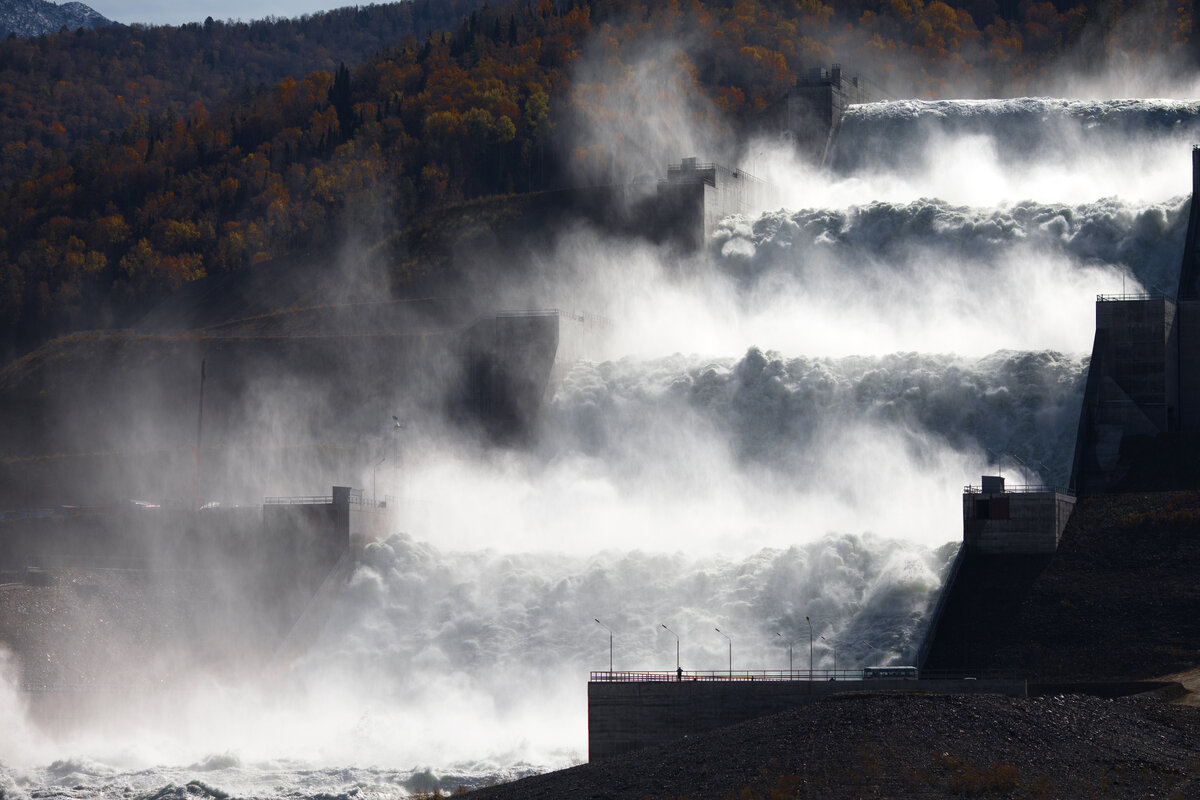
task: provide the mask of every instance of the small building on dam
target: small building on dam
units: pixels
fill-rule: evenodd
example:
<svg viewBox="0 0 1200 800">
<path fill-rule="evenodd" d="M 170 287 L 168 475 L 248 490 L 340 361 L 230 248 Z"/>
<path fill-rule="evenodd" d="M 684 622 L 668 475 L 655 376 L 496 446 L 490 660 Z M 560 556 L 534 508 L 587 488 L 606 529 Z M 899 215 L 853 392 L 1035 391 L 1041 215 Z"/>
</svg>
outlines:
<svg viewBox="0 0 1200 800">
<path fill-rule="evenodd" d="M 983 554 L 1031 554 L 1055 552 L 1077 499 L 1072 493 L 1041 485 L 1006 487 L 1003 476 L 983 476 L 979 487 L 967 486 L 963 493 L 964 548 Z"/>
</svg>

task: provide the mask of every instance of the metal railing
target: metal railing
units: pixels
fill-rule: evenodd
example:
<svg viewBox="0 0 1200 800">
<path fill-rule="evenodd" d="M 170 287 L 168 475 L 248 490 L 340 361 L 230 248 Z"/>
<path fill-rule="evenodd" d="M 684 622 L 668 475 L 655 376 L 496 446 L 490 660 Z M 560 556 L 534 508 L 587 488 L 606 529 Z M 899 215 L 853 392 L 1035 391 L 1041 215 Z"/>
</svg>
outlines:
<svg viewBox="0 0 1200 800">
<path fill-rule="evenodd" d="M 678 178 L 685 175 L 703 177 L 702 173 L 711 173 L 725 172 L 734 178 L 747 180 L 761 184 L 766 184 L 765 180 L 739 167 L 732 167 L 712 162 L 696 163 L 669 164 L 667 170 L 667 178 L 658 180 L 658 184 L 678 182 Z"/>
<path fill-rule="evenodd" d="M 26 519 L 35 519 L 66 516 L 71 517 L 109 513 L 121 507 L 81 506 L 60 506 L 51 508 L 40 508 L 9 510 L 0 511 L 0 521 Z M 130 508 L 138 508 L 131 504 Z"/>
<path fill-rule="evenodd" d="M 385 495 L 382 499 L 361 497 L 360 498 L 350 497 L 350 503 L 370 508 L 385 508 L 394 503 L 395 498 L 391 495 Z"/>
<path fill-rule="evenodd" d="M 582 323 L 606 327 L 611 327 L 612 323 L 610 319 L 602 315 L 589 312 L 577 311 L 569 311 L 556 308 L 548 309 L 512 310 L 498 311 L 490 315 L 485 315 L 479 319 L 485 319 L 490 317 L 499 318 L 544 317 L 559 317 Z"/>
<path fill-rule="evenodd" d="M 696 670 L 679 672 L 673 671 L 591 671 L 588 680 L 599 682 L 667 682 L 690 681 L 818 681 L 863 680 L 863 669 L 818 669 L 812 670 Z"/>
<path fill-rule="evenodd" d="M 709 682 L 732 681 L 759 682 L 806 682 L 859 681 L 864 680 L 864 669 L 817 669 L 813 670 L 728 670 L 684 671 L 680 674 L 675 671 L 616 671 L 596 670 L 589 672 L 589 682 L 612 682 L 625 683 L 648 682 Z M 966 670 L 940 671 L 920 670 L 919 678 L 925 680 L 1017 679 L 1022 677 L 1014 671 L 1002 670 Z M 898 677 L 879 677 L 865 680 L 882 682 L 912 680 Z"/>
<path fill-rule="evenodd" d="M 334 498 L 330 495 L 323 496 L 302 496 L 280 497 L 264 497 L 264 505 L 325 505 L 332 504 Z"/>
<path fill-rule="evenodd" d="M 329 505 L 333 503 L 333 498 L 330 494 L 322 496 L 294 496 L 264 497 L 264 505 Z M 351 494 L 348 498 L 349 504 L 362 506 L 370 508 L 385 508 L 395 499 L 392 495 L 386 495 L 381 499 L 374 499 L 355 494 Z"/>
<path fill-rule="evenodd" d="M 1158 291 L 1123 294 L 1098 294 L 1096 297 L 1097 302 L 1109 302 L 1142 301 L 1165 299 L 1173 299 L 1164 292 Z"/>
<path fill-rule="evenodd" d="M 1062 487 L 1040 484 L 1029 484 L 1021 485 L 1015 484 L 1005 486 L 1002 492 L 989 492 L 989 494 L 1020 494 L 1043 493 L 1055 493 L 1074 496 L 1074 492 Z M 984 491 L 981 486 L 966 485 L 964 489 L 964 494 L 980 494 Z"/>
<path fill-rule="evenodd" d="M 663 672 L 653 671 L 590 671 L 589 680 L 595 682 L 663 682 L 690 681 L 806 681 L 857 680 L 862 678 L 862 670 L 721 670 L 682 671 L 682 676 L 676 671 Z"/>
</svg>

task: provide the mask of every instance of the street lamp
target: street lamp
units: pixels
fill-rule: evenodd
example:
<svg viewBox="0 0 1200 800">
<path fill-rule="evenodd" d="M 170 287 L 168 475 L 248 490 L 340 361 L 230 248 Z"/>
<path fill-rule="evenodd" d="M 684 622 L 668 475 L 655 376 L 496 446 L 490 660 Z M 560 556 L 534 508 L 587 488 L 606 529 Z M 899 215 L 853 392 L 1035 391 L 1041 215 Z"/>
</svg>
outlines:
<svg viewBox="0 0 1200 800">
<path fill-rule="evenodd" d="M 811 680 L 812 676 L 813 662 L 813 631 L 810 618 L 806 615 L 805 619 L 808 624 L 810 631 L 810 648 L 809 671 L 809 679 Z"/>
<path fill-rule="evenodd" d="M 679 638 L 677 634 L 670 629 L 664 624 L 661 624 L 662 628 L 666 630 L 674 636 L 675 636 L 677 644 L 677 674 L 680 670 L 679 651 Z"/>
<path fill-rule="evenodd" d="M 376 473 L 378 466 L 382 464 L 386 460 L 386 456 L 382 456 L 379 460 L 373 467 L 372 472 L 372 504 L 377 506 L 376 483 Z"/>
<path fill-rule="evenodd" d="M 1036 475 L 1038 480 L 1044 480 L 1040 471 L 1036 471 L 1025 461 L 1011 453 L 1006 453 L 1009 457 L 1023 467 L 1027 475 Z M 1033 461 L 1048 473 L 1051 471 L 1043 462 L 1030 458 L 1030 461 Z"/>
<path fill-rule="evenodd" d="M 789 658 L 789 677 L 793 671 L 793 645 L 795 642 L 795 640 L 787 642 Z M 782 639 L 783 637 L 782 633 L 778 632 L 776 635 Z"/>
<path fill-rule="evenodd" d="M 837 670 L 837 656 L 836 643 L 830 640 L 827 640 L 825 636 L 818 637 L 823 641 L 827 641 L 830 645 L 832 647 L 834 659 L 834 664 L 833 669 L 836 676 Z"/>
<path fill-rule="evenodd" d="M 732 643 L 730 638 L 725 633 L 721 632 L 719 628 L 715 628 L 716 632 L 717 632 L 727 639 L 729 646 L 729 672 L 730 678 L 732 675 Z"/>
<path fill-rule="evenodd" d="M 392 424 L 389 430 L 391 440 L 392 460 L 393 465 L 392 469 L 395 480 L 395 488 L 398 498 L 403 498 L 405 487 L 405 477 L 403 469 L 403 462 L 405 458 L 405 453 L 399 450 L 399 439 L 408 426 L 407 422 L 402 422 L 397 415 L 392 414 Z"/>
<path fill-rule="evenodd" d="M 865 640 L 859 640 L 859 644 L 860 643 L 865 645 L 872 650 L 879 652 L 878 648 L 869 642 Z"/>
<path fill-rule="evenodd" d="M 594 618 L 594 621 L 609 632 L 610 646 L 610 668 L 609 670 L 610 676 L 613 671 L 613 634 L 611 630 L 597 619 Z"/>
<path fill-rule="evenodd" d="M 994 456 L 995 456 L 997 468 L 997 474 L 1001 477 L 1003 477 L 1003 458 L 1006 456 L 1011 456 L 1011 454 L 996 450 L 992 450 L 989 448 L 985 448 L 985 451 Z"/>
</svg>

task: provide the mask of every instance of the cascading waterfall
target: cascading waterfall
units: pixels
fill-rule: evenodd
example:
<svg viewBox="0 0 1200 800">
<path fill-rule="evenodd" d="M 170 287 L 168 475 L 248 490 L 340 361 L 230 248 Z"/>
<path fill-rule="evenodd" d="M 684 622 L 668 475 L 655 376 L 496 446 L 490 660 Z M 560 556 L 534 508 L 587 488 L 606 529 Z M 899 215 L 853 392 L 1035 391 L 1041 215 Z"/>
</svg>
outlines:
<svg viewBox="0 0 1200 800">
<path fill-rule="evenodd" d="M 368 547 L 318 642 L 268 688 L 201 685 L 171 723 L 115 741 L 90 731 L 52 740 L 25 729 L 24 745 L 0 751 L 4 795 L 153 794 L 193 779 L 238 794 L 385 794 L 516 776 L 585 758 L 587 671 L 608 669 L 610 628 L 615 669 L 675 669 L 676 641 L 684 669 L 724 669 L 730 633 L 734 669 L 783 669 L 808 667 L 812 619 L 814 667 L 851 666 L 911 660 L 960 532 L 961 485 L 996 467 L 1020 480 L 1066 483 L 1098 293 L 1174 285 L 1186 222 L 1189 137 L 1198 135 L 1200 104 L 1145 101 L 1081 103 L 1027 100 L 881 103 L 852 110 L 844 122 L 831 177 L 806 173 L 788 192 L 787 208 L 720 225 L 704 266 L 685 276 L 654 263 L 626 296 L 613 287 L 606 310 L 628 348 L 610 360 L 578 363 L 557 389 L 534 447 L 502 453 L 415 434 L 406 441 L 397 536 Z M 616 257 L 600 281 L 622 286 Z M 18 699 L 0 692 L 0 711 Z"/>
</svg>

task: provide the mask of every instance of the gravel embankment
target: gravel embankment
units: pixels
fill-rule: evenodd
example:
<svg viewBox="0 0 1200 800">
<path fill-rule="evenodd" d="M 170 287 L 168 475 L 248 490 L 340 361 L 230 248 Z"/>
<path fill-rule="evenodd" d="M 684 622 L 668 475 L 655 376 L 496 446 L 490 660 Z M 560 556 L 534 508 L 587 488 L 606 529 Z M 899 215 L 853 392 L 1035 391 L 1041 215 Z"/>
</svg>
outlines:
<svg viewBox="0 0 1200 800">
<path fill-rule="evenodd" d="M 992 797 L 1043 797 L 1200 798 L 1200 709 L 1142 699 L 1105 700 L 1073 695 L 1021 700 L 998 696 L 958 696 L 915 694 L 846 695 L 680 742 L 485 789 L 469 795 L 480 800 L 519 800 L 607 798 L 620 799 L 813 797 L 818 798 L 987 796 Z"/>
</svg>

